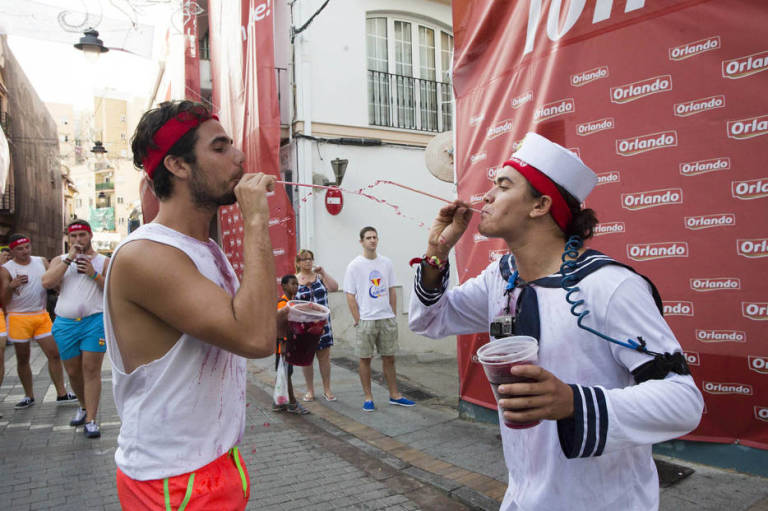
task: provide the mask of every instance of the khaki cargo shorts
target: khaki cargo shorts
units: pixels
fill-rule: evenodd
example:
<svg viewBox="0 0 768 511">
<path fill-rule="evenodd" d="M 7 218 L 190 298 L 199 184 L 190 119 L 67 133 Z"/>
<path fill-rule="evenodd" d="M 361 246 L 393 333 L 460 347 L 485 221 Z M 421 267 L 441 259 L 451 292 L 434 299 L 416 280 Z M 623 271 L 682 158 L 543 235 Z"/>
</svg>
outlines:
<svg viewBox="0 0 768 511">
<path fill-rule="evenodd" d="M 398 329 L 395 317 L 386 319 L 368 320 L 361 320 L 356 328 L 357 350 L 358 358 L 372 358 L 375 347 L 379 354 L 383 356 L 394 356 L 398 347 Z"/>
</svg>

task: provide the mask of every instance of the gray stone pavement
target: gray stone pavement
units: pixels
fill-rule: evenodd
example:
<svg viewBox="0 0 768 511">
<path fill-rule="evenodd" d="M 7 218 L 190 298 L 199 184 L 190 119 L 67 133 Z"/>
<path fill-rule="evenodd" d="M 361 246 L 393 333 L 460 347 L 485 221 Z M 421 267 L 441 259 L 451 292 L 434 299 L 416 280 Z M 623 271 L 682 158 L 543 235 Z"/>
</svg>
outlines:
<svg viewBox="0 0 768 511">
<path fill-rule="evenodd" d="M 338 401 L 317 400 L 306 405 L 313 413 L 304 417 L 270 411 L 273 371 L 272 358 L 250 362 L 246 432 L 241 447 L 251 478 L 251 498 L 248 509 L 271 510 L 375 509 L 394 510 L 421 509 L 496 509 L 504 490 L 505 473 L 497 427 L 458 419 L 455 405 L 458 392 L 455 361 L 431 355 L 399 356 L 398 367 L 403 392 L 421 399 L 415 408 L 389 406 L 385 387 L 374 383 L 374 394 L 378 409 L 373 413 L 361 412 L 362 396 L 352 353 L 342 346 L 334 347 L 333 384 Z M 23 397 L 16 370 L 12 347 L 5 351 L 6 377 L 0 393 L 0 510 L 44 510 L 119 509 L 114 482 L 114 453 L 119 424 L 111 394 L 111 374 L 105 361 L 102 403 L 98 419 L 102 427 L 102 439 L 86 440 L 81 429 L 67 426 L 76 408 L 70 405 L 56 406 L 54 391 L 47 374 L 45 357 L 36 346 L 31 352 L 37 404 L 26 410 L 13 410 L 13 405 Z M 694 474 L 661 492 L 661 510 L 768 510 L 768 479 L 671 460 L 694 469 Z M 298 369 L 293 377 L 298 396 L 303 395 L 304 377 Z M 374 370 L 380 371 L 380 362 L 374 361 Z M 316 389 L 322 388 L 316 371 Z"/>
</svg>

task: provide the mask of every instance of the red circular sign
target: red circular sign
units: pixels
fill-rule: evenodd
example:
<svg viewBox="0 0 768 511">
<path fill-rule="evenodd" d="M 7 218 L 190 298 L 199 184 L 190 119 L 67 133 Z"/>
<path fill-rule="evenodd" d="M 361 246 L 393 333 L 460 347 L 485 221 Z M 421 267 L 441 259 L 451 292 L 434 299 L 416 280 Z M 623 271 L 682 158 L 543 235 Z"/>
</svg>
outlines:
<svg viewBox="0 0 768 511">
<path fill-rule="evenodd" d="M 341 211 L 343 207 L 343 198 L 341 190 L 337 188 L 331 188 L 326 191 L 325 200 L 325 205 L 328 212 L 332 215 L 338 215 Z"/>
</svg>

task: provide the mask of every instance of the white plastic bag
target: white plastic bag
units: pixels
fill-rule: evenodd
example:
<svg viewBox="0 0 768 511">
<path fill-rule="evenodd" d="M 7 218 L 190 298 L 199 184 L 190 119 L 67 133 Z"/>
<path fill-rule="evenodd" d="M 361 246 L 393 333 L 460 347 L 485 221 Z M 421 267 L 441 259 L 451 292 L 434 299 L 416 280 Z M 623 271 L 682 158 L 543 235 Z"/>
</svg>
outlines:
<svg viewBox="0 0 768 511">
<path fill-rule="evenodd" d="M 285 361 L 285 355 L 281 355 L 279 360 L 275 385 L 273 395 L 273 402 L 278 405 L 284 405 L 289 403 L 288 386 L 288 382 L 287 365 Z"/>
</svg>

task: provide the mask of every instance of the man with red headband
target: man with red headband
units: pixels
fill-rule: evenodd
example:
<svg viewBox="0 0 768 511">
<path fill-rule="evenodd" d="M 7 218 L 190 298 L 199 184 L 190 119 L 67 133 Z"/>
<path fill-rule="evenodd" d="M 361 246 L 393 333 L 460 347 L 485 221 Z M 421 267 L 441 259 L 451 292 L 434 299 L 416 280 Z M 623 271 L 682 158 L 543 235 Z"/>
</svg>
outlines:
<svg viewBox="0 0 768 511">
<path fill-rule="evenodd" d="M 141 226 L 117 247 L 107 274 L 104 311 L 106 338 L 112 364 L 114 397 L 122 422 L 116 454 L 118 498 L 125 509 L 245 509 L 249 495 L 249 479 L 237 447 L 245 428 L 246 359 L 271 356 L 277 335 L 274 293 L 275 272 L 268 228 L 269 214 L 267 195 L 274 187 L 274 177 L 258 173 L 244 174 L 244 156 L 219 122 L 203 105 L 187 101 L 166 102 L 142 115 L 132 141 L 134 164 L 145 172 L 159 201 L 159 212 L 152 223 Z M 221 248 L 209 236 L 209 227 L 219 207 L 237 201 L 243 220 L 243 281 L 239 282 Z"/>
<path fill-rule="evenodd" d="M 426 254 L 418 267 L 410 308 L 410 328 L 431 338 L 491 331 L 494 336 L 528 335 L 538 340 L 539 365 L 517 365 L 510 371 L 529 382 L 499 385 L 499 417 L 510 423 L 542 422 L 525 430 L 500 426 L 509 482 L 501 510 L 556 509 L 583 510 L 614 509 L 657 510 L 659 499 L 658 477 L 651 455 L 651 444 L 684 435 L 698 426 L 704 402 L 688 371 L 679 344 L 660 313 L 661 301 L 652 283 L 628 267 L 594 250 L 581 248 L 581 241 L 590 237 L 597 221 L 592 210 L 580 206 L 597 182 L 596 174 L 570 151 L 534 133 L 527 134 L 515 155 L 497 173 L 492 187 L 485 195 L 478 231 L 483 235 L 503 239 L 511 253 L 488 265 L 480 275 L 447 292 L 449 251 L 467 229 L 472 213 L 467 204 L 459 201 L 441 210 L 430 231 Z M 591 311 L 580 328 L 571 312 L 564 287 L 579 288 L 568 298 L 584 300 L 580 310 Z M 563 284 L 562 257 L 572 262 L 563 270 L 569 279 Z M 625 342 L 629 339 L 643 339 L 646 344 Z"/>
<path fill-rule="evenodd" d="M 23 234 L 12 234 L 8 241 L 13 259 L 5 263 L 0 270 L 0 284 L 2 291 L 2 299 L 8 315 L 8 341 L 14 344 L 17 361 L 17 371 L 26 395 L 14 408 L 19 409 L 27 408 L 35 404 L 32 370 L 30 364 L 30 340 L 36 340 L 48 360 L 48 371 L 57 392 L 57 403 L 75 402 L 77 398 L 66 391 L 61 360 L 55 343 L 51 335 L 52 322 L 46 308 L 47 294 L 42 285 L 41 279 L 48 267 L 48 262 L 44 257 L 31 256 L 31 239 Z"/>
<path fill-rule="evenodd" d="M 55 310 L 56 317 L 52 331 L 71 384 L 81 404 L 70 423 L 71 427 L 84 425 L 84 433 L 87 438 L 100 438 L 100 430 L 96 421 L 101 391 L 101 368 L 106 346 L 103 322 L 103 298 L 104 274 L 109 262 L 108 258 L 94 250 L 91 243 L 92 235 L 90 224 L 84 220 L 75 220 L 67 226 L 67 235 L 70 248 L 68 253 L 54 258 L 42 279 L 42 285 L 47 289 L 61 288 Z"/>
</svg>

